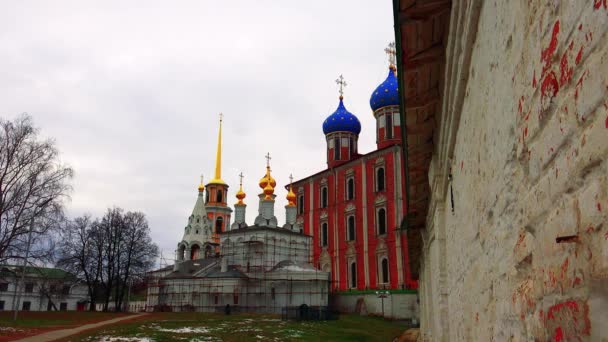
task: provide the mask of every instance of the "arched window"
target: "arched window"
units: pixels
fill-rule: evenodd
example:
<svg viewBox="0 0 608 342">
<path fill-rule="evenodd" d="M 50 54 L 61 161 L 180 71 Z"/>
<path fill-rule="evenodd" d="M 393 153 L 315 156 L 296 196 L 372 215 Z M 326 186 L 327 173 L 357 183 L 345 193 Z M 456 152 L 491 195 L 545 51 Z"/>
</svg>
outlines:
<svg viewBox="0 0 608 342">
<path fill-rule="evenodd" d="M 298 214 L 303 214 L 304 212 L 304 195 L 299 195 L 298 198 Z"/>
<path fill-rule="evenodd" d="M 354 199 L 354 193 L 355 189 L 354 180 L 352 177 L 347 180 L 347 194 L 346 198 L 347 200 L 351 200 Z"/>
<path fill-rule="evenodd" d="M 386 234 L 386 209 L 382 208 L 378 210 L 377 215 L 378 235 L 382 235 Z"/>
<path fill-rule="evenodd" d="M 209 202 L 210 194 L 208 189 L 206 189 L 205 192 L 205 203 L 208 203 Z"/>
<path fill-rule="evenodd" d="M 386 114 L 385 116 L 386 120 L 385 131 L 385 135 L 386 139 L 392 139 L 393 137 L 393 125 L 392 114 Z"/>
<path fill-rule="evenodd" d="M 321 246 L 324 247 L 328 245 L 328 225 L 325 221 L 321 226 Z"/>
<path fill-rule="evenodd" d="M 216 233 L 221 233 L 223 230 L 223 219 L 222 217 L 218 217 L 216 220 Z"/>
<path fill-rule="evenodd" d="M 338 138 L 334 138 L 334 160 L 340 160 L 340 139 Z"/>
<path fill-rule="evenodd" d="M 349 216 L 347 220 L 348 238 L 349 241 L 354 241 L 355 239 L 355 217 L 353 216 Z"/>
<path fill-rule="evenodd" d="M 216 202 L 221 203 L 223 202 L 223 191 L 219 189 L 217 189 L 216 192 Z"/>
<path fill-rule="evenodd" d="M 379 191 L 384 191 L 385 189 L 385 174 L 384 169 L 385 168 L 381 167 L 376 170 L 376 190 Z"/>
<path fill-rule="evenodd" d="M 354 141 L 353 137 L 351 136 L 349 140 L 349 157 L 351 157 L 355 154 L 355 150 Z"/>
<path fill-rule="evenodd" d="M 381 262 L 382 278 L 382 283 L 386 283 L 385 284 L 389 282 L 389 273 L 388 260 L 387 258 L 383 258 Z"/>
<path fill-rule="evenodd" d="M 191 248 L 191 260 L 194 260 L 199 259 L 200 246 L 199 246 L 195 244 Z"/>
<path fill-rule="evenodd" d="M 326 186 L 325 186 L 321 188 L 321 208 L 327 208 L 328 204 L 328 190 Z"/>
<path fill-rule="evenodd" d="M 350 271 L 350 288 L 356 288 L 357 286 L 357 273 L 356 262 L 352 262 L 351 264 Z"/>
</svg>

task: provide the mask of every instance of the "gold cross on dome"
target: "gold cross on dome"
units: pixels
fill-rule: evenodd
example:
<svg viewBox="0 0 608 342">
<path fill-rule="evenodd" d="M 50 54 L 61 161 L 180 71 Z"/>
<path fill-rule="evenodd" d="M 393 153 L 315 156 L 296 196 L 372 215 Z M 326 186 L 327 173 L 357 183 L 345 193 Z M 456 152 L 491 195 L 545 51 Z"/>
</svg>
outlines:
<svg viewBox="0 0 608 342">
<path fill-rule="evenodd" d="M 244 176 L 242 172 L 238 175 L 240 179 L 240 184 L 242 187 L 242 184 Z"/>
<path fill-rule="evenodd" d="M 291 173 L 289 177 L 290 181 L 290 185 L 293 181 L 293 177 Z"/>
<path fill-rule="evenodd" d="M 204 176 L 205 175 L 201 174 L 200 179 L 201 180 L 200 183 L 203 184 L 204 184 Z"/>
<path fill-rule="evenodd" d="M 396 60 L 396 55 L 395 42 L 390 42 L 392 43 L 389 43 L 387 48 L 384 49 L 385 53 L 388 55 L 389 65 L 391 66 L 395 66 Z"/>
<path fill-rule="evenodd" d="M 270 163 L 271 157 L 269 151 L 265 157 L 267 161 L 267 167 L 270 167 Z"/>
<path fill-rule="evenodd" d="M 343 95 L 343 90 L 347 85 L 347 84 L 344 80 L 343 75 L 338 76 L 340 77 L 334 81 L 340 86 L 339 91 L 340 96 L 342 99 Z"/>
<path fill-rule="evenodd" d="M 224 121 L 223 120 L 223 113 L 221 113 L 219 114 L 220 122 Z"/>
</svg>

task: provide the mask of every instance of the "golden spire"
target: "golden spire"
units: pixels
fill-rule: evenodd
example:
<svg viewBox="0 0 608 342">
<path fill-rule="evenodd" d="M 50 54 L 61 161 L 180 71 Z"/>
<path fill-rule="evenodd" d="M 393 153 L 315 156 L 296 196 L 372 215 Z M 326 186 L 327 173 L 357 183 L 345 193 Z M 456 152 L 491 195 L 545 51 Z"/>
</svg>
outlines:
<svg viewBox="0 0 608 342">
<path fill-rule="evenodd" d="M 237 197 L 238 201 L 235 205 L 244 205 L 243 199 L 247 196 L 246 195 L 243 190 L 242 186 L 243 176 L 242 171 L 239 175 L 240 181 L 240 188 L 236 194 L 236 199 Z"/>
<path fill-rule="evenodd" d="M 222 127 L 223 115 L 221 112 L 219 115 L 220 119 L 219 122 L 219 126 L 218 141 L 217 147 L 216 158 L 215 175 L 213 179 L 208 183 L 210 184 L 226 184 L 221 178 L 221 151 L 222 131 Z"/>
<path fill-rule="evenodd" d="M 293 177 L 290 173 L 289 179 L 290 179 L 289 191 L 286 197 L 286 198 L 288 201 L 288 206 L 296 206 L 296 195 L 293 191 L 292 185 Z"/>
<path fill-rule="evenodd" d="M 396 55 L 395 42 L 390 42 L 392 43 L 389 43 L 387 48 L 383 49 L 388 56 L 389 62 L 389 68 L 394 72 L 396 72 Z"/>
<path fill-rule="evenodd" d="M 199 192 L 203 192 L 204 190 L 204 177 L 202 174 L 200 177 L 200 182 L 198 186 L 198 190 Z"/>
</svg>

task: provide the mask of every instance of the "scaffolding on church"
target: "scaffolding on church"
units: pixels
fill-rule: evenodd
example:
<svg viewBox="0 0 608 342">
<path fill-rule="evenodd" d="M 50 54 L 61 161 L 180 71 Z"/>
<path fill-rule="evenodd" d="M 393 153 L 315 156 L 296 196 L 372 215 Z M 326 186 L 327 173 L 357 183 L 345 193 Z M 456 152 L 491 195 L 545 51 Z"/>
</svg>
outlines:
<svg viewBox="0 0 608 342">
<path fill-rule="evenodd" d="M 322 276 L 328 274 L 312 267 L 311 237 L 281 228 L 254 228 L 250 227 L 228 232 L 222 239 L 222 247 L 219 256 L 183 262 L 184 270 L 173 277 L 174 266 L 169 266 L 152 274 L 149 280 L 147 311 L 194 311 L 198 312 L 237 313 L 246 312 L 282 314 L 283 319 L 328 319 L 337 316 L 328 310 L 329 280 Z M 234 236 L 236 240 L 230 240 Z"/>
</svg>

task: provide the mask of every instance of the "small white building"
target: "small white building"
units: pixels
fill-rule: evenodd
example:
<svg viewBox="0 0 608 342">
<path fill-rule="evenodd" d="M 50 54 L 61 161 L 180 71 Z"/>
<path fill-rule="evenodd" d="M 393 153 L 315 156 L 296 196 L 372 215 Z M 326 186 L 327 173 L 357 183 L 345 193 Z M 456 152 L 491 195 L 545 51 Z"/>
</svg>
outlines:
<svg viewBox="0 0 608 342">
<path fill-rule="evenodd" d="M 78 281 L 74 275 L 58 268 L 30 267 L 25 268 L 24 282 L 21 281 L 23 266 L 3 265 L 0 268 L 0 311 L 15 309 L 15 303 L 19 305 L 19 310 L 28 311 L 47 311 L 86 310 L 89 299 L 87 286 Z M 17 291 L 17 284 L 20 284 L 20 301 Z"/>
</svg>

